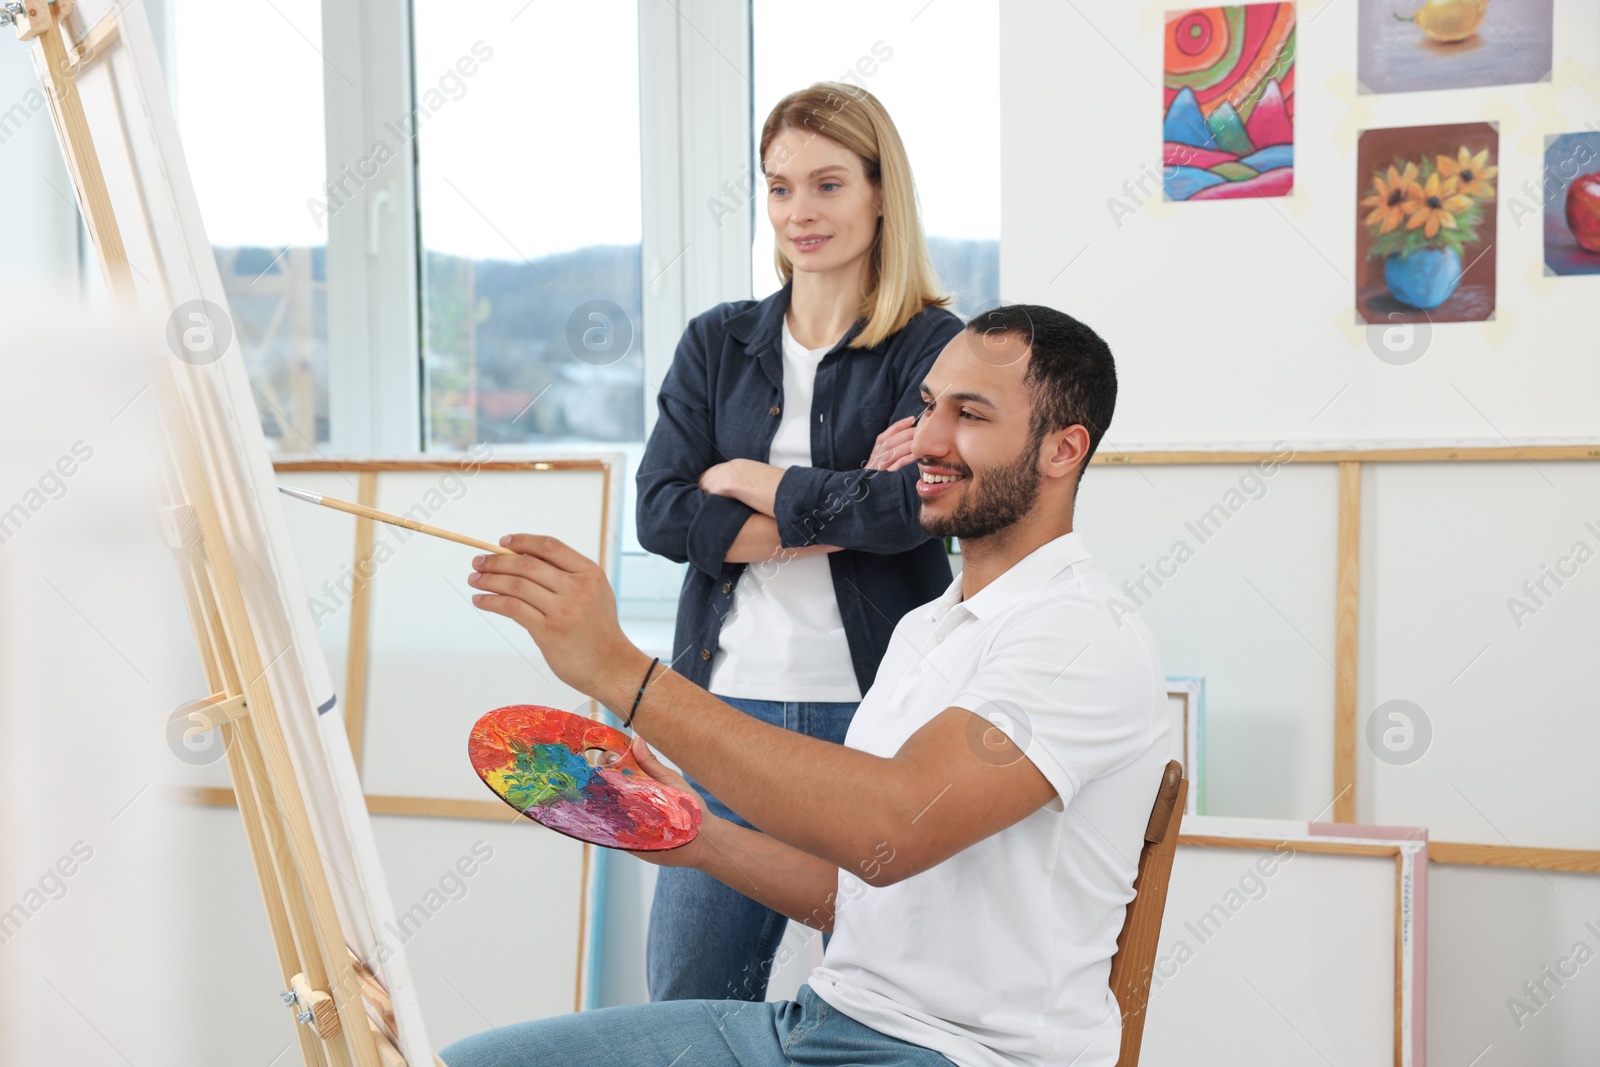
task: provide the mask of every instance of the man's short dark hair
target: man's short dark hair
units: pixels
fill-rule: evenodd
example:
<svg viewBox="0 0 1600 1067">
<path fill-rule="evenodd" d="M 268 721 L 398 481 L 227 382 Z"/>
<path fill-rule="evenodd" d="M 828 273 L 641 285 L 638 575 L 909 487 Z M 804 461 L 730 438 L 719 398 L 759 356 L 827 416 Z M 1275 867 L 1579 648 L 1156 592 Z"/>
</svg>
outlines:
<svg viewBox="0 0 1600 1067">
<path fill-rule="evenodd" d="M 985 335 L 1016 335 L 1027 345 L 1031 354 L 1023 379 L 1032 399 L 1030 427 L 1034 447 L 1048 434 L 1075 425 L 1083 425 L 1088 432 L 1089 446 L 1078 475 L 1079 482 L 1113 417 L 1118 384 L 1113 356 L 1105 341 L 1085 324 L 1060 311 L 1040 305 L 1010 304 L 979 313 L 967 324 L 967 329 Z"/>
</svg>

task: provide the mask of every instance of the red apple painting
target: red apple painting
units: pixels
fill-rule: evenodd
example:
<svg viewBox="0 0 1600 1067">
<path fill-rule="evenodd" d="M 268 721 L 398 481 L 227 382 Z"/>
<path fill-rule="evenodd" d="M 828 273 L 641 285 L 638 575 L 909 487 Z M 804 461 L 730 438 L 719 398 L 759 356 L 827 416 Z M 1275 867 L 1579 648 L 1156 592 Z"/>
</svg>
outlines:
<svg viewBox="0 0 1600 1067">
<path fill-rule="evenodd" d="M 1566 200 L 1566 221 L 1578 245 L 1585 251 L 1600 254 L 1600 171 L 1577 177 L 1568 188 Z"/>
<path fill-rule="evenodd" d="M 1544 182 L 1537 195 L 1542 196 L 1545 245 L 1545 270 L 1548 275 L 1600 275 L 1600 132 L 1560 134 L 1547 139 L 1544 161 Z M 1518 221 L 1535 210 L 1535 197 L 1520 197 L 1509 204 L 1512 218 Z"/>
</svg>

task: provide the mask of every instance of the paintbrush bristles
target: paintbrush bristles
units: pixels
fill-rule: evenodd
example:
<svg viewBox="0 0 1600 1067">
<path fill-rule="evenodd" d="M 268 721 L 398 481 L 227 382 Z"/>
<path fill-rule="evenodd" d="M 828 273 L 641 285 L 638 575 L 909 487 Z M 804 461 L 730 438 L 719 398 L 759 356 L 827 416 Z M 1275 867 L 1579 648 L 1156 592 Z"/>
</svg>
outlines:
<svg viewBox="0 0 1600 1067">
<path fill-rule="evenodd" d="M 323 500 L 322 494 L 303 489 L 279 485 L 279 491 L 294 498 L 315 504 L 321 504 Z"/>
</svg>

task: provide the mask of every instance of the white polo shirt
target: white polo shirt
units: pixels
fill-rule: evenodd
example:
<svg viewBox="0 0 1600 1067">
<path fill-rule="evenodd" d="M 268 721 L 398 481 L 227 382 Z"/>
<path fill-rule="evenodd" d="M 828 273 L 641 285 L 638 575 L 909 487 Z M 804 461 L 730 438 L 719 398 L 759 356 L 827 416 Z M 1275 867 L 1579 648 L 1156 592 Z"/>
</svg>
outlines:
<svg viewBox="0 0 1600 1067">
<path fill-rule="evenodd" d="M 907 614 L 897 626 L 874 683 L 854 716 L 845 745 L 888 758 L 918 729 L 951 705 L 977 712 L 969 738 L 975 758 L 1000 759 L 982 737 L 991 727 L 1003 731 L 1054 786 L 1057 797 L 1019 822 L 914 877 L 877 889 L 841 869 L 833 938 L 808 983 L 828 1004 L 873 1029 L 938 1051 L 962 1067 L 1114 1067 L 1120 1046 L 1120 1011 L 1109 986 L 1109 972 L 1149 817 L 1170 750 L 1165 678 L 1152 636 L 1137 614 L 1114 619 L 1107 604 L 1119 594 L 1110 578 L 1093 564 L 1080 534 L 1071 532 L 1038 548 L 965 602 L 959 575 L 941 598 Z M 928 801 L 936 813 L 938 783 L 929 782 Z"/>
</svg>

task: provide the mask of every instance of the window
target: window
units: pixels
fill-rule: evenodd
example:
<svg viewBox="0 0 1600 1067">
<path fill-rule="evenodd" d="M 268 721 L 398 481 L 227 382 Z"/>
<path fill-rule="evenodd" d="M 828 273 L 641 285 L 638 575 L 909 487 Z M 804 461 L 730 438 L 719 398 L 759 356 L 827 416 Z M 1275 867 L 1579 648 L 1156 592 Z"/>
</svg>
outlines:
<svg viewBox="0 0 1600 1067">
<path fill-rule="evenodd" d="M 271 5 L 239 5 L 174 0 L 175 64 L 171 88 L 182 140 L 207 233 L 213 245 L 239 342 L 270 449 L 305 452 L 329 441 L 326 249 L 326 224 L 311 205 L 324 197 L 325 171 L 320 5 L 319 0 L 275 0 Z"/>
<path fill-rule="evenodd" d="M 415 0 L 414 9 L 417 177 L 421 248 L 424 441 L 427 449 L 463 449 L 475 443 L 639 442 L 643 440 L 644 382 L 641 335 L 639 72 L 636 0 L 599 0 L 563 5 L 510 0 L 473 7 L 469 18 L 454 0 Z"/>
<path fill-rule="evenodd" d="M 956 297 L 955 311 L 965 316 L 999 299 L 999 206 L 1000 202 L 998 0 L 964 0 L 960 4 L 891 0 L 864 5 L 857 0 L 816 0 L 801 7 L 775 0 L 752 0 L 755 139 L 768 112 L 784 94 L 825 79 L 862 85 L 881 100 L 899 130 L 913 167 L 931 259 L 947 291 Z M 765 192 L 758 190 L 752 265 L 756 295 L 765 296 L 778 288 L 772 257 L 772 232 L 765 215 Z"/>
</svg>

